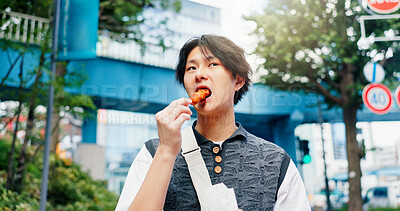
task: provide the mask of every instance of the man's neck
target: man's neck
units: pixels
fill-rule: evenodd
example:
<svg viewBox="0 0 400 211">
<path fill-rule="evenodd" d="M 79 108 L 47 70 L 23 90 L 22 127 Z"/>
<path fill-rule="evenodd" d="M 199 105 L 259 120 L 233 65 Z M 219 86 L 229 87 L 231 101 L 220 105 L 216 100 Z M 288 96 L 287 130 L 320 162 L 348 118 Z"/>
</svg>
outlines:
<svg viewBox="0 0 400 211">
<path fill-rule="evenodd" d="M 235 117 L 233 112 L 228 113 L 230 114 L 218 115 L 199 115 L 197 121 L 197 123 L 195 127 L 196 129 L 202 136 L 211 141 L 217 142 L 226 140 L 228 138 L 236 131 L 237 127 L 235 123 Z"/>
</svg>

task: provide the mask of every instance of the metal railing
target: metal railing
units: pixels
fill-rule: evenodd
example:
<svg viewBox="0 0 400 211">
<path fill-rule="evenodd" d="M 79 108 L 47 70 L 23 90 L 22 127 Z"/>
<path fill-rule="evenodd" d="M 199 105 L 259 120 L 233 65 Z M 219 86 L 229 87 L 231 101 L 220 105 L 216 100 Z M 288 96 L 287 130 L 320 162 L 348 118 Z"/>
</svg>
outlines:
<svg viewBox="0 0 400 211">
<path fill-rule="evenodd" d="M 170 48 L 165 50 L 160 46 L 150 43 L 146 43 L 144 48 L 132 40 L 127 39 L 123 38 L 120 34 L 104 31 L 99 31 L 98 42 L 97 41 L 96 52 L 98 56 L 100 56 L 144 64 L 161 67 L 174 68 L 177 58 L 179 51 L 178 49 Z"/>
<path fill-rule="evenodd" d="M 139 63 L 153 66 L 169 68 L 174 68 L 178 53 L 178 49 L 169 48 L 164 51 L 162 47 L 151 43 L 146 43 L 144 48 L 132 40 L 126 39 L 119 34 L 99 30 L 96 53 L 99 56 L 121 60 Z M 49 20 L 47 19 L 14 12 L 0 12 L 0 39 L 10 40 L 19 42 L 39 45 L 42 44 L 45 35 L 49 33 Z"/>
<path fill-rule="evenodd" d="M 49 29 L 49 21 L 48 19 L 32 16 L 15 12 L 1 12 L 0 33 L 0 39 L 5 39 L 25 43 L 41 45 Z"/>
</svg>

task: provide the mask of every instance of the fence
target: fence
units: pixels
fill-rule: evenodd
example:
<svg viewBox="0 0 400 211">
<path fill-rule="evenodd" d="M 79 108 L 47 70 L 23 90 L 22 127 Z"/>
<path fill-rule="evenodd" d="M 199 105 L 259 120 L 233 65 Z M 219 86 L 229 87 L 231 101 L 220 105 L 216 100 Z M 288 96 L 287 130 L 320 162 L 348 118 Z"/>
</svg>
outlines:
<svg viewBox="0 0 400 211">
<path fill-rule="evenodd" d="M 35 44 L 40 45 L 44 40 L 49 31 L 49 21 L 48 19 L 32 16 L 15 12 L 0 12 L 1 18 L 0 39 L 5 39 L 25 43 Z"/>
<path fill-rule="evenodd" d="M 178 57 L 179 49 L 169 48 L 165 50 L 160 46 L 150 43 L 145 43 L 144 47 L 131 40 L 123 38 L 120 34 L 118 34 L 106 31 L 99 31 L 99 39 L 97 43 L 96 51 L 98 56 L 100 56 L 122 60 L 145 64 L 160 67 L 170 68 L 174 68 L 176 61 Z"/>
</svg>

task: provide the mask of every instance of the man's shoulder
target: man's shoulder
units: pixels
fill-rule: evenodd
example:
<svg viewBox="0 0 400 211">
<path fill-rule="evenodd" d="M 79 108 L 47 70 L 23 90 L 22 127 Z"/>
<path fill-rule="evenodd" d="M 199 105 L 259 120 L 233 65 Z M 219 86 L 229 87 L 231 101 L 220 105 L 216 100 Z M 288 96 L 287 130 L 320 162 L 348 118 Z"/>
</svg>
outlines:
<svg viewBox="0 0 400 211">
<path fill-rule="evenodd" d="M 258 146 L 262 146 L 262 147 L 272 151 L 280 152 L 281 153 L 285 153 L 285 150 L 279 146 L 272 142 L 259 137 L 252 134 L 248 132 L 247 133 L 247 139 L 248 143 L 254 144 L 254 145 Z"/>
</svg>

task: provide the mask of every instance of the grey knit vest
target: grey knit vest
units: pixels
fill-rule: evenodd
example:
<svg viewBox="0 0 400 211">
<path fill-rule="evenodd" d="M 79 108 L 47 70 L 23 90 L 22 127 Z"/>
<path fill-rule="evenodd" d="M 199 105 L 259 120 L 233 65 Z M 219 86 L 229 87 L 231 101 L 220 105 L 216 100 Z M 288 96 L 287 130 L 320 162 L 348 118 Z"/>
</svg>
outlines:
<svg viewBox="0 0 400 211">
<path fill-rule="evenodd" d="M 228 139 L 222 144 L 222 148 L 210 141 L 203 142 L 199 141 L 199 133 L 195 131 L 197 141 L 201 148 L 201 152 L 209 173 L 212 184 L 224 183 L 229 188 L 234 188 L 237 201 L 239 208 L 245 211 L 266 210 L 273 210 L 277 195 L 278 189 L 286 173 L 290 158 L 283 149 L 272 143 L 257 137 L 247 132 L 240 126 L 242 130 L 242 135 L 237 135 Z M 168 190 L 164 207 L 165 211 L 173 210 L 180 211 L 191 211 L 200 210 L 200 205 L 193 185 L 191 180 L 185 160 L 179 152 L 176 158 Z M 153 139 L 146 142 L 146 147 L 153 157 L 158 145 L 158 139 Z M 223 159 L 218 164 L 216 161 L 215 156 L 219 156 Z M 221 172 L 216 174 L 215 167 L 217 166 L 221 167 Z M 213 152 L 214 147 L 220 147 L 218 153 Z"/>
</svg>

